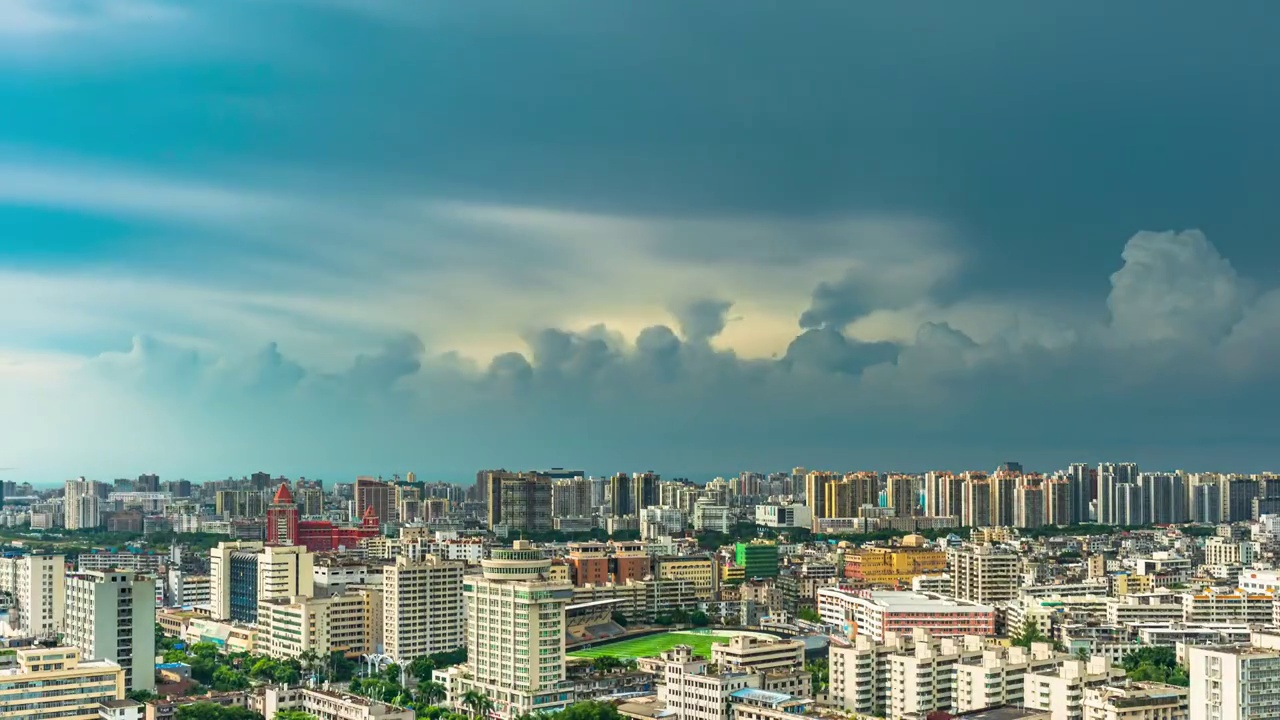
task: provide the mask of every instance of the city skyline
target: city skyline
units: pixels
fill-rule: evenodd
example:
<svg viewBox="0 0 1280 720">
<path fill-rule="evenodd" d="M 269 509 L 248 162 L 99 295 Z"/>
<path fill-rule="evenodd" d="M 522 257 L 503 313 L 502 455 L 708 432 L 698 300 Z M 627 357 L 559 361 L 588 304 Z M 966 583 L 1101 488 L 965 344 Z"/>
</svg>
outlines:
<svg viewBox="0 0 1280 720">
<path fill-rule="evenodd" d="M 664 1 L 625 10 L 570 0 L 436 5 L 411 2 L 120 0 L 106 5 L 11 0 L 0 13 L 0 106 L 22 109 L 0 117 L 0 460 L 0 477 L 51 482 L 142 466 L 168 477 L 219 477 L 228 465 L 285 468 L 336 479 L 392 466 L 463 481 L 479 467 L 609 466 L 707 478 L 740 467 L 986 467 L 992 457 L 1017 457 L 1030 467 L 1061 467 L 1081 457 L 1126 458 L 1151 467 L 1260 471 L 1275 466 L 1280 316 L 1280 217 L 1274 202 L 1280 144 L 1269 123 L 1280 108 L 1268 71 L 1280 58 L 1265 24 L 1247 11 L 1178 3 L 1094 10 L 1002 2 L 985 9 L 823 6 L 802 14 L 770 2 L 743 2 L 731 17 Z"/>
</svg>

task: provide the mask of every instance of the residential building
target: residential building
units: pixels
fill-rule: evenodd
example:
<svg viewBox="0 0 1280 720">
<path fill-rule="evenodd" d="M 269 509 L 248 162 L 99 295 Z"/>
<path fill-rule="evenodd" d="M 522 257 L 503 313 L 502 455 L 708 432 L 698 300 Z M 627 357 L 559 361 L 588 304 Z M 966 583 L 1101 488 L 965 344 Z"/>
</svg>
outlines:
<svg viewBox="0 0 1280 720">
<path fill-rule="evenodd" d="M 1189 623 L 1240 623 L 1269 624 L 1272 620 L 1276 597 L 1270 593 L 1250 594 L 1237 589 L 1226 591 L 1206 587 L 1203 591 L 1182 593 L 1183 621 Z"/>
<path fill-rule="evenodd" d="M 1280 718 L 1280 650 L 1274 647 L 1210 646 L 1193 646 L 1186 649 L 1187 664 L 1190 679 L 1189 706 L 1189 720 L 1259 720 L 1265 718 Z"/>
<path fill-rule="evenodd" d="M 376 647 L 368 641 L 369 605 L 364 596 L 355 591 L 322 598 L 301 596 L 264 598 L 259 601 L 257 624 L 259 631 L 255 637 L 255 651 L 259 654 L 282 659 L 296 659 L 309 652 L 324 659 L 334 652 L 340 652 L 349 657 L 356 657 L 364 653 L 376 651 Z"/>
<path fill-rule="evenodd" d="M 382 591 L 383 603 L 383 636 L 386 654 L 403 664 L 424 655 L 453 650 L 463 646 L 466 617 L 463 604 L 463 563 L 443 560 L 437 556 L 422 553 L 419 545 L 411 543 L 383 573 Z"/>
<path fill-rule="evenodd" d="M 108 660 L 82 660 L 79 649 L 74 647 L 35 647 L 15 650 L 16 664 L 0 669 L 0 717 L 28 720 L 100 720 L 99 710 L 102 703 L 125 699 L 124 670 Z"/>
<path fill-rule="evenodd" d="M 105 492 L 100 497 L 99 483 L 81 478 L 66 481 L 64 495 L 64 525 L 68 530 L 97 528 L 103 525 L 100 504 Z"/>
<path fill-rule="evenodd" d="M 806 505 L 794 504 L 760 504 L 755 507 L 755 521 L 757 525 L 778 528 L 803 528 L 808 529 L 812 527 L 813 519 L 810 509 Z"/>
<path fill-rule="evenodd" d="M 65 608 L 65 585 L 66 565 L 64 555 L 33 554 L 21 556 L 15 563 L 15 605 L 10 614 L 10 624 L 25 635 L 43 638 L 56 637 L 63 627 Z"/>
<path fill-rule="evenodd" d="M 1019 586 L 1019 559 L 1017 554 L 1000 546 L 988 544 L 949 548 L 947 572 L 952 578 L 952 596 L 960 599 L 989 604 L 1004 602 L 1016 598 Z"/>
<path fill-rule="evenodd" d="M 1126 685 L 1114 685 L 1084 689 L 1083 720 L 1188 720 L 1188 689 L 1159 683 L 1130 683 Z"/>
<path fill-rule="evenodd" d="M 354 498 L 352 520 L 365 518 L 370 508 L 380 525 L 393 525 L 399 521 L 396 512 L 396 494 L 394 485 L 377 479 L 362 476 L 357 478 L 354 489 Z"/>
<path fill-rule="evenodd" d="M 1104 657 L 1092 657 L 1087 661 L 1075 659 L 1065 661 L 1057 669 L 1029 672 L 1023 676 L 1023 689 L 1022 702 L 1025 707 L 1051 711 L 1053 720 L 1084 720 L 1084 690 L 1121 682 L 1125 677 L 1125 671 Z"/>
<path fill-rule="evenodd" d="M 126 691 L 154 690 L 156 594 L 155 580 L 147 576 L 119 572 L 83 571 L 66 574 L 66 602 L 63 641 L 80 649 L 82 657 L 112 661 L 123 668 Z"/>
</svg>

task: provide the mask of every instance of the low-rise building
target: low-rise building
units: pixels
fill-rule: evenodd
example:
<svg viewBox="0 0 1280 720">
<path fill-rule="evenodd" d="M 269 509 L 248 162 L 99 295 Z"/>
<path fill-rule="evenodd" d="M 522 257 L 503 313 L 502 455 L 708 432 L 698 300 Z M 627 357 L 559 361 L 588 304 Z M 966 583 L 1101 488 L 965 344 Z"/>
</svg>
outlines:
<svg viewBox="0 0 1280 720">
<path fill-rule="evenodd" d="M 867 635 L 878 641 L 884 641 L 887 632 L 909 632 L 922 628 L 937 637 L 970 635 L 993 635 L 996 629 L 996 612 L 992 606 L 948 597 L 936 594 L 907 591 L 845 590 L 837 588 L 824 588 L 817 591 L 818 611 L 826 625 L 837 628 L 847 636 L 859 634 Z"/>
<path fill-rule="evenodd" d="M 387 703 L 375 701 L 356 695 L 302 687 L 290 688 L 267 686 L 250 698 L 250 708 L 268 718 L 274 718 L 279 711 L 288 710 L 302 712 L 321 720 L 414 720 L 415 714 L 411 709 Z"/>
<path fill-rule="evenodd" d="M 1083 703 L 1083 720 L 1188 720 L 1188 689 L 1156 683 L 1131 683 L 1127 685 L 1114 685 L 1085 689 Z"/>
<path fill-rule="evenodd" d="M 34 647 L 17 649 L 15 666 L 0 669 L 0 717 L 28 720 L 100 720 L 99 707 L 102 703 L 125 699 L 124 669 L 119 665 L 107 660 L 81 660 L 80 649 L 73 647 Z"/>
</svg>

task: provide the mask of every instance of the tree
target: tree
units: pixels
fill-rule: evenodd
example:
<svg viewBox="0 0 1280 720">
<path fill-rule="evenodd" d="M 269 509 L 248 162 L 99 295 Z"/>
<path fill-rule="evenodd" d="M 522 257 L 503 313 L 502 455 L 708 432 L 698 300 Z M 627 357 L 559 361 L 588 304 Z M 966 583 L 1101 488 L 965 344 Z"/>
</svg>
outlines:
<svg viewBox="0 0 1280 720">
<path fill-rule="evenodd" d="M 823 623 L 821 616 L 815 608 L 807 607 L 802 607 L 797 611 L 796 616 L 798 619 L 816 623 Z"/>
<path fill-rule="evenodd" d="M 1033 643 L 1048 642 L 1049 640 L 1041 631 L 1037 623 L 1029 617 L 1024 623 L 1021 631 L 1016 635 L 1011 638 L 1011 644 L 1015 646 L 1020 646 L 1026 648 L 1030 648 Z"/>
<path fill-rule="evenodd" d="M 491 712 L 494 706 L 492 701 L 485 695 L 474 690 L 468 690 L 464 694 L 460 703 L 469 710 L 472 718 L 478 718 Z"/>
<path fill-rule="evenodd" d="M 301 711 L 291 710 L 280 710 L 276 712 L 273 720 L 318 720 L 315 716 Z"/>
<path fill-rule="evenodd" d="M 292 685 L 298 683 L 300 679 L 300 672 L 293 666 L 286 663 L 282 663 L 275 666 L 270 677 L 274 682 L 285 685 Z"/>
<path fill-rule="evenodd" d="M 629 623 L 629 620 L 626 615 L 620 612 L 613 612 L 611 616 L 612 621 L 622 627 L 627 627 Z"/>
<path fill-rule="evenodd" d="M 446 693 L 446 689 L 444 685 L 438 682 L 428 680 L 419 684 L 417 688 L 420 700 L 427 705 L 435 705 L 444 700 Z"/>
<path fill-rule="evenodd" d="M 1122 660 L 1121 665 L 1126 670 L 1128 679 L 1136 681 L 1151 681 L 1183 686 L 1189 686 L 1189 678 L 1186 668 L 1178 664 L 1174 648 L 1166 647 L 1143 647 L 1127 654 Z"/>
<path fill-rule="evenodd" d="M 263 716 L 246 708 L 234 705 L 226 706 L 211 702 L 200 702 L 178 707 L 176 713 L 176 720 L 264 720 Z"/>
<path fill-rule="evenodd" d="M 219 665 L 213 673 L 212 681 L 212 685 L 215 690 L 222 692 L 247 689 L 250 684 L 248 678 L 243 674 L 226 665 Z"/>
<path fill-rule="evenodd" d="M 699 609 L 690 614 L 690 623 L 695 627 L 706 627 L 711 623 L 707 614 Z"/>
<path fill-rule="evenodd" d="M 817 659 L 805 665 L 805 670 L 811 673 L 813 684 L 814 691 L 820 693 L 825 691 L 829 682 L 829 667 L 827 659 Z"/>
<path fill-rule="evenodd" d="M 622 662 L 617 658 L 612 656 L 604 655 L 592 659 L 592 668 L 595 672 L 603 674 L 622 667 Z"/>
<path fill-rule="evenodd" d="M 420 683 L 430 682 L 433 677 L 433 673 L 436 668 L 435 662 L 428 656 L 420 656 L 411 661 L 407 667 L 408 674 L 413 677 Z"/>
<path fill-rule="evenodd" d="M 145 689 L 136 689 L 129 692 L 126 696 L 128 699 L 143 703 L 147 702 L 158 697 L 156 693 Z"/>
</svg>

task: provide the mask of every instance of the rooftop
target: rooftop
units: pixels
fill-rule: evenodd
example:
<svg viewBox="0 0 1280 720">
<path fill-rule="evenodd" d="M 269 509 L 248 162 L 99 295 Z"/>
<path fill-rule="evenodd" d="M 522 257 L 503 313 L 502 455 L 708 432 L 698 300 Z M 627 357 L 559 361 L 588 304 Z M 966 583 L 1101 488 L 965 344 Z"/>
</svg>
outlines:
<svg viewBox="0 0 1280 720">
<path fill-rule="evenodd" d="M 1029 709 L 1021 706 L 1010 706 L 1006 705 L 971 711 L 952 716 L 958 720 L 1023 720 L 1029 718 L 1050 717 L 1050 711 Z"/>
<path fill-rule="evenodd" d="M 778 705 L 794 699 L 794 696 L 784 693 L 751 688 L 744 688 L 731 693 L 730 697 L 737 699 L 746 700 L 773 705 Z"/>
</svg>

